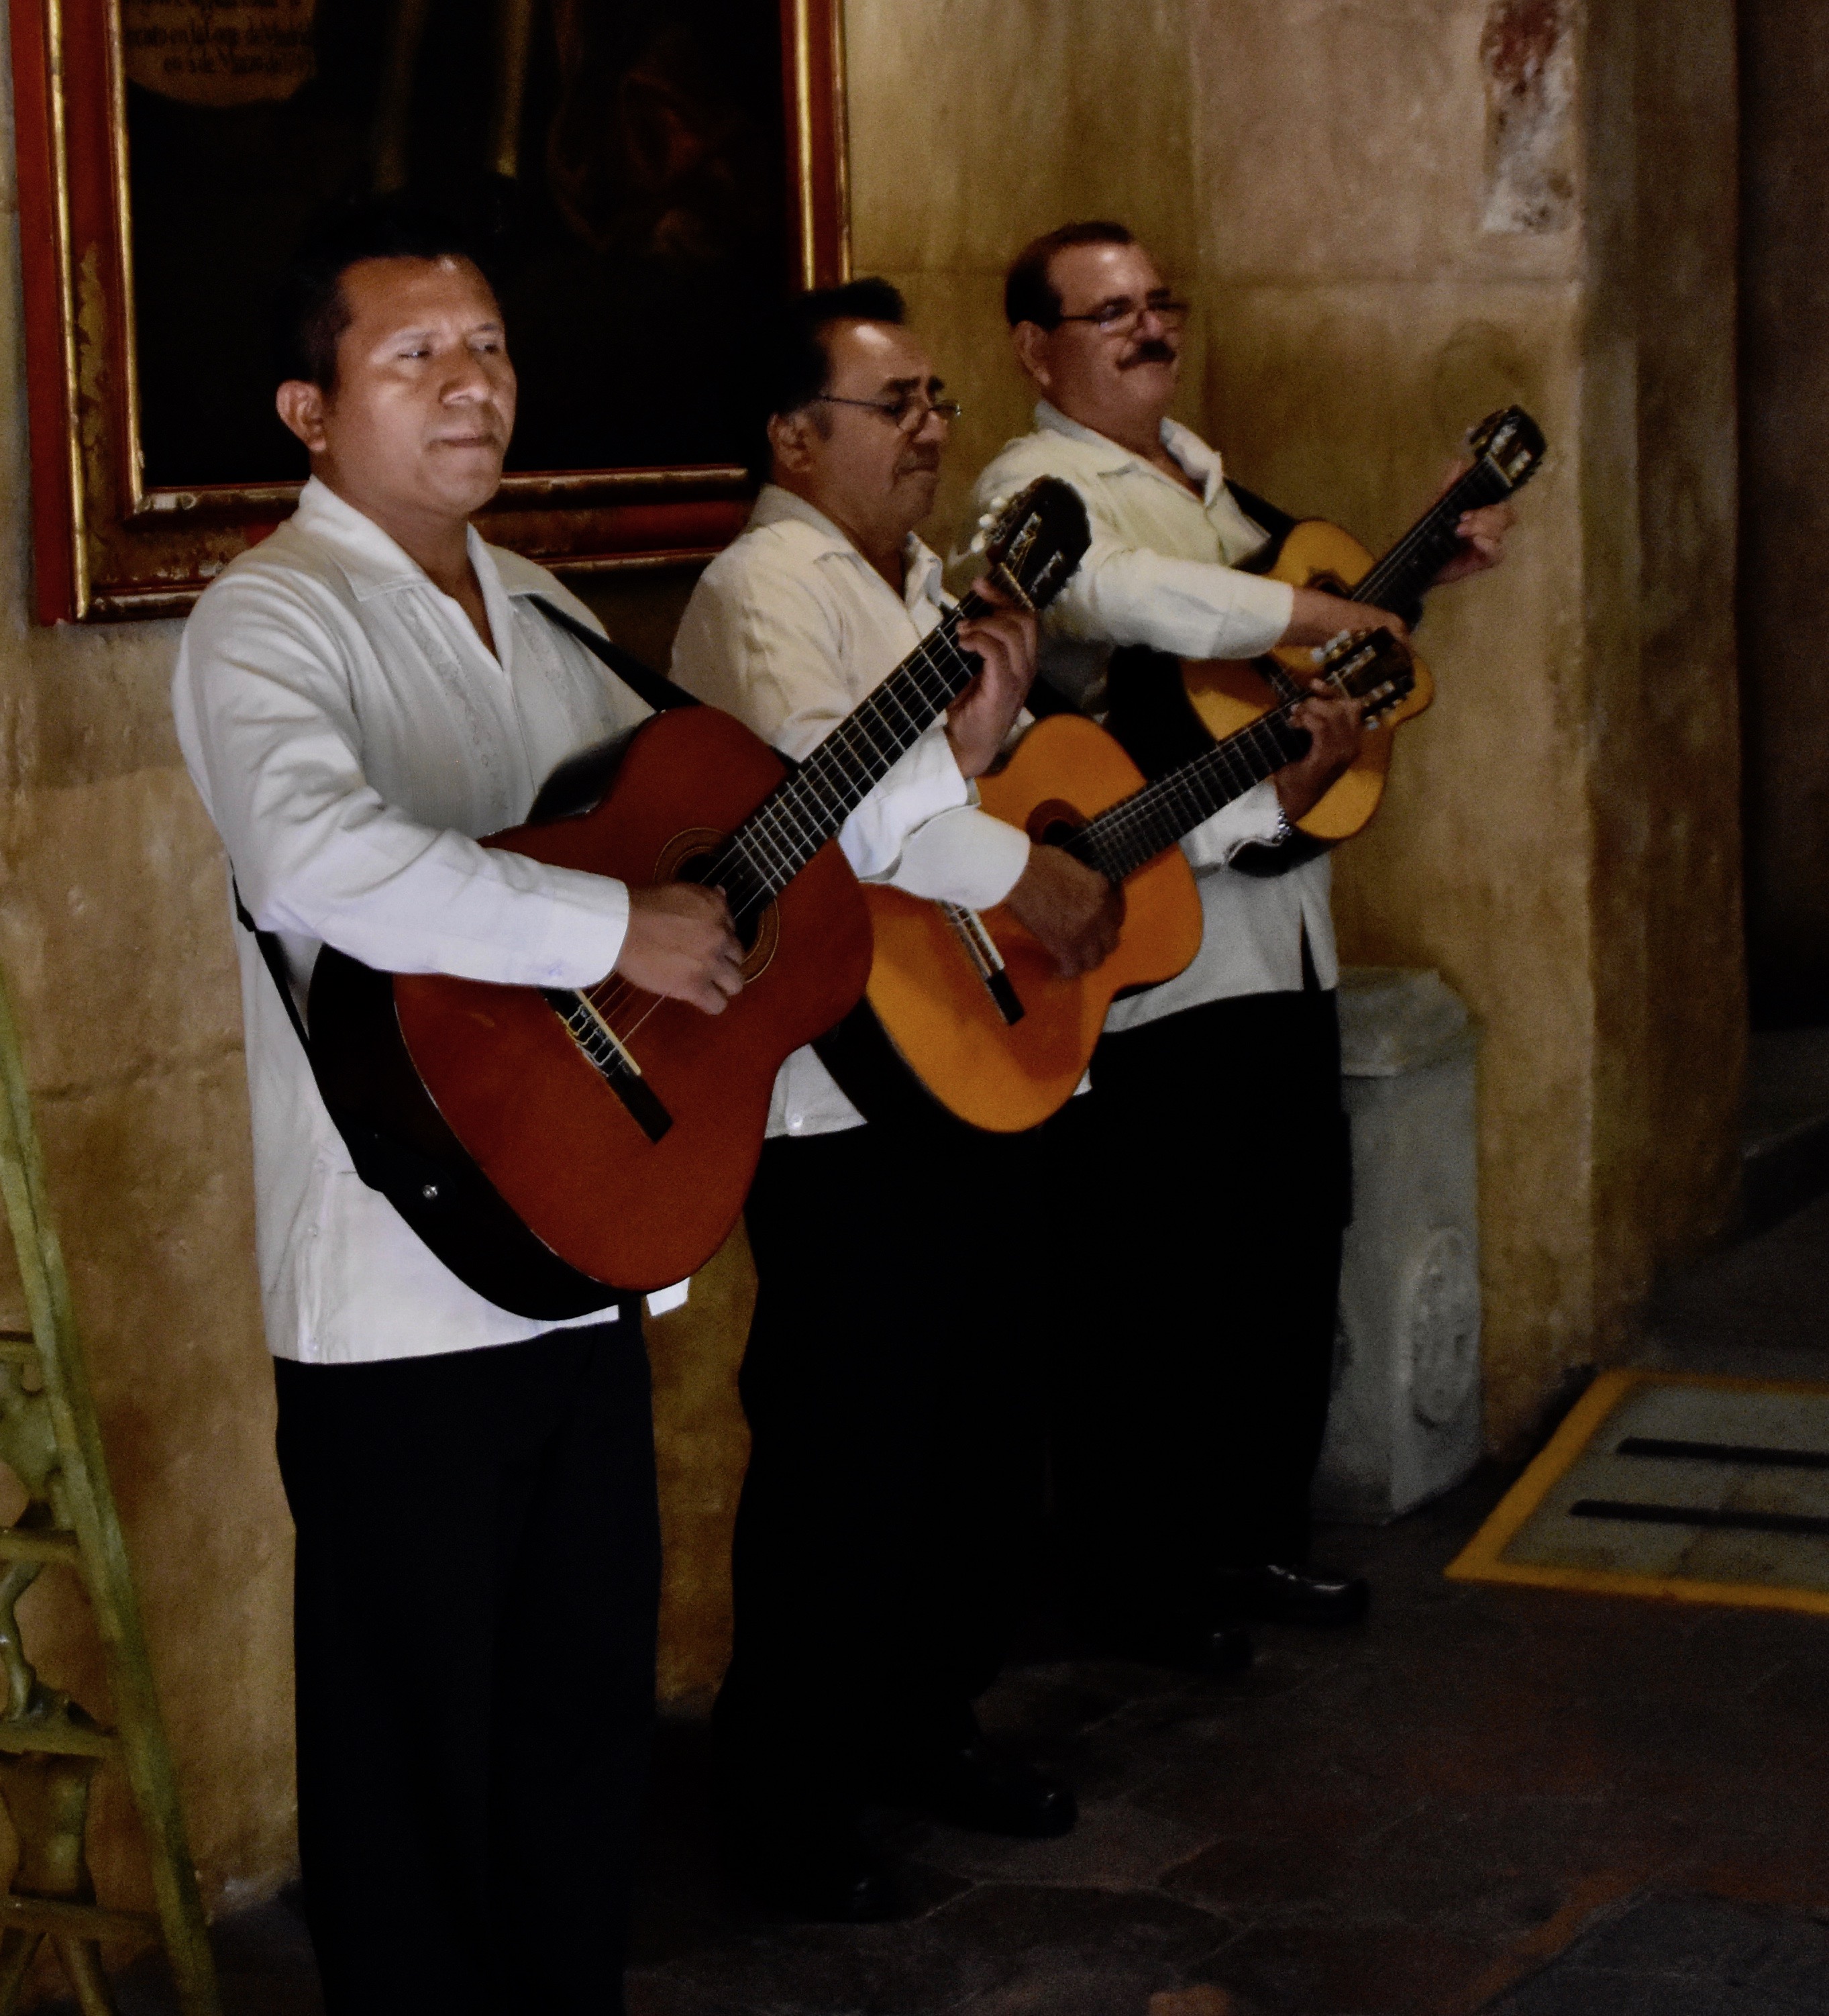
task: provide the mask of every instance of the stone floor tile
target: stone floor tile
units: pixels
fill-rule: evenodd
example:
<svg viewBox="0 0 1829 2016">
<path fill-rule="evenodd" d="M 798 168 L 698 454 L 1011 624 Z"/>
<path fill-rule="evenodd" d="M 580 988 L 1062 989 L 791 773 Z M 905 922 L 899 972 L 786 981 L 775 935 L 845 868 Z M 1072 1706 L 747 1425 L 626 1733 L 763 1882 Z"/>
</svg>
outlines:
<svg viewBox="0 0 1829 2016">
<path fill-rule="evenodd" d="M 1016 1840 L 945 1827 L 936 1828 L 921 1850 L 922 1860 L 958 1877 L 1004 1881 L 1072 1885 L 1094 1883 L 1109 1888 L 1145 1888 L 1199 1851 L 1211 1836 L 1200 1831 L 1119 1800 L 1083 1802 L 1078 1825 L 1065 1838 L 1040 1841 Z"/>
<path fill-rule="evenodd" d="M 1475 1978 L 1482 1957 L 1479 1947 L 1453 1939 L 1426 1927 L 1342 1924 L 1338 1921 L 1260 1926 L 1245 1933 L 1202 1970 L 1202 1975 L 1269 2016 L 1411 2016 L 1447 2007 L 1456 1990 Z"/>
</svg>

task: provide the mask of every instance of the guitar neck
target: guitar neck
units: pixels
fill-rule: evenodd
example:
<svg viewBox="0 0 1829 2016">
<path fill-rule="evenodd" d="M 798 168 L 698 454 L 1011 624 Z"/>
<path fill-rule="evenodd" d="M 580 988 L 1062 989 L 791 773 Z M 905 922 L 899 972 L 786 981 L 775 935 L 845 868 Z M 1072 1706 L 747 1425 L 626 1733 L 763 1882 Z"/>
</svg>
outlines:
<svg viewBox="0 0 1829 2016">
<path fill-rule="evenodd" d="M 734 912 L 746 911 L 774 898 L 839 829 L 853 811 L 971 682 L 979 662 L 957 641 L 960 621 L 986 613 L 989 605 L 969 594 L 872 693 L 828 735 L 729 837 L 706 872 L 705 880 L 724 888 Z"/>
<path fill-rule="evenodd" d="M 1218 811 L 1306 752 L 1310 740 L 1307 731 L 1291 723 L 1285 708 L 1278 708 L 1247 725 L 1089 822 L 1064 844 L 1066 850 L 1116 884 L 1171 847 Z"/>
<path fill-rule="evenodd" d="M 1354 600 L 1396 614 L 1415 608 L 1443 565 L 1452 557 L 1461 543 L 1456 528 L 1464 513 L 1500 502 L 1511 495 L 1515 486 L 1489 458 L 1483 457 L 1421 517 L 1350 592 Z"/>
</svg>

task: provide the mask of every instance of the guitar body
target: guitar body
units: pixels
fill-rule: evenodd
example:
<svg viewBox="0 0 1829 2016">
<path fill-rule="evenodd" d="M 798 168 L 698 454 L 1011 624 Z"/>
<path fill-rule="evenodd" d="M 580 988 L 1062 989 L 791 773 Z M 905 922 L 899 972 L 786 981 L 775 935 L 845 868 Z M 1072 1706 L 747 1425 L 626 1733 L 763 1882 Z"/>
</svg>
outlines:
<svg viewBox="0 0 1829 2016">
<path fill-rule="evenodd" d="M 1298 823 L 1299 828 L 1316 840 L 1332 843 L 1349 838 L 1363 829 L 1379 807 L 1391 759 L 1390 729 L 1425 711 L 1433 698 L 1433 682 L 1421 658 L 1414 660 L 1414 688 L 1389 714 L 1379 729 L 1367 734 L 1356 762 Z M 1352 535 L 1325 520 L 1300 520 L 1288 531 L 1264 573 L 1270 578 L 1346 596 L 1374 568 L 1374 557 Z M 1187 695 L 1203 725 L 1220 740 L 1276 706 L 1277 696 L 1254 661 L 1184 661 L 1182 675 Z M 1280 649 L 1269 655 L 1294 679 L 1306 682 L 1313 672 L 1313 661 L 1306 647 Z"/>
<path fill-rule="evenodd" d="M 1125 881 L 1126 919 L 1118 949 L 1098 970 L 1073 980 L 1062 979 L 1042 946 L 1004 905 L 983 916 L 1024 1011 L 1019 1021 L 1007 1024 L 940 905 L 881 886 L 865 889 L 875 943 L 867 994 L 871 1009 L 904 1062 L 954 1114 L 980 1129 L 1008 1133 L 1036 1127 L 1070 1098 L 1089 1062 L 1112 1001 L 1119 992 L 1171 979 L 1190 963 L 1200 946 L 1203 916 L 1192 873 L 1179 849 L 1170 849 Z M 1144 776 L 1112 737 L 1082 717 L 1062 714 L 1039 722 L 1023 739 L 1005 769 L 979 780 L 983 809 L 1041 840 L 1064 826 L 1076 826 L 1143 787 Z"/>
<path fill-rule="evenodd" d="M 871 964 L 870 920 L 859 887 L 834 842 L 827 842 L 760 916 L 740 995 L 717 1017 L 619 984 L 609 1017 L 668 1124 L 654 1139 L 537 988 L 498 985 L 435 974 L 394 975 L 388 1003 L 412 1067 L 450 1132 L 511 1211 L 560 1262 L 597 1282 L 636 1292 L 682 1280 L 717 1251 L 738 1217 L 760 1151 L 775 1073 L 789 1054 L 840 1020 L 861 996 Z M 588 812 L 494 835 L 484 845 L 642 885 L 675 880 L 742 822 L 786 774 L 777 754 L 735 719 L 707 706 L 657 714 L 631 738 L 606 796 Z M 317 981 L 312 997 L 314 1046 L 331 1081 L 336 1053 L 360 1045 L 362 1070 L 343 1074 L 352 1098 L 386 1046 L 381 1034 L 320 1019 Z M 462 1278 L 473 1280 L 462 1256 L 440 1253 Z"/>
</svg>

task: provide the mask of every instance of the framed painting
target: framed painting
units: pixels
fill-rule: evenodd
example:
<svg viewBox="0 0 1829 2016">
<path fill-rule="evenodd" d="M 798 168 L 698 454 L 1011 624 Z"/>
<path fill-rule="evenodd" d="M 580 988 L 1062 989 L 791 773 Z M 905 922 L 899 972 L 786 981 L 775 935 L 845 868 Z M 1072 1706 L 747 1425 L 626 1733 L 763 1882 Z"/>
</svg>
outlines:
<svg viewBox="0 0 1829 2016">
<path fill-rule="evenodd" d="M 325 210 L 362 193 L 409 189 L 462 216 L 487 250 L 522 383 L 519 417 L 503 488 L 482 523 L 487 535 L 571 577 L 704 558 L 735 536 L 749 506 L 738 365 L 756 309 L 791 286 L 830 283 L 848 272 L 841 0 L 13 0 L 12 13 L 31 437 L 37 614 L 44 622 L 181 614 L 225 563 L 288 515 L 305 473 L 303 452 L 273 413 L 268 303 L 294 246 Z"/>
</svg>

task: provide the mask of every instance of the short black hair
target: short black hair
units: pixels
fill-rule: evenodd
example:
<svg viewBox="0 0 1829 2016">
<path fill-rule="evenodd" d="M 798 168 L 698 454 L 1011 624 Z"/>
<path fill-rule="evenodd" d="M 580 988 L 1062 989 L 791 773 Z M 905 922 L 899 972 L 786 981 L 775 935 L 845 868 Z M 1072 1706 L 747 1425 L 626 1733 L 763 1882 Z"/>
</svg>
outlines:
<svg viewBox="0 0 1829 2016">
<path fill-rule="evenodd" d="M 273 302 L 271 320 L 273 364 L 278 382 L 302 379 L 329 392 L 335 388 L 338 343 L 352 319 L 341 283 L 349 268 L 367 260 L 404 257 L 429 261 L 461 259 L 483 268 L 476 240 L 457 219 L 419 199 L 398 195 L 355 200 L 329 214 L 310 232 L 295 254 Z"/>
<path fill-rule="evenodd" d="M 807 291 L 790 297 L 777 310 L 760 346 L 753 410 L 752 475 L 765 480 L 773 458 L 766 430 L 771 419 L 800 411 L 823 391 L 829 377 L 830 360 L 822 333 L 833 322 L 853 319 L 903 325 L 907 315 L 904 297 L 890 281 L 878 277 L 862 277 L 835 286 Z"/>
<path fill-rule="evenodd" d="M 1092 220 L 1067 224 L 1036 238 L 1022 250 L 1007 272 L 1004 290 L 1004 307 L 1007 321 L 1012 329 L 1023 321 L 1034 322 L 1046 330 L 1058 327 L 1062 315 L 1062 301 L 1050 277 L 1050 266 L 1055 253 L 1069 247 L 1091 244 L 1131 245 L 1137 242 L 1134 233 L 1123 224 L 1108 220 Z"/>
</svg>

